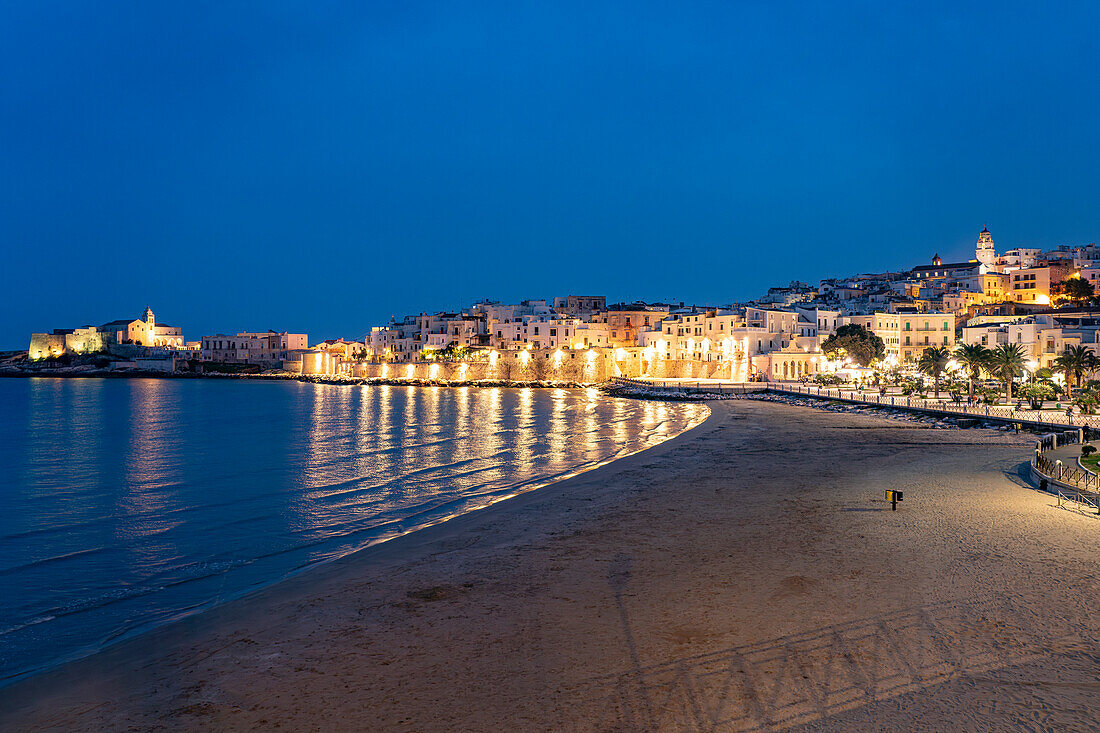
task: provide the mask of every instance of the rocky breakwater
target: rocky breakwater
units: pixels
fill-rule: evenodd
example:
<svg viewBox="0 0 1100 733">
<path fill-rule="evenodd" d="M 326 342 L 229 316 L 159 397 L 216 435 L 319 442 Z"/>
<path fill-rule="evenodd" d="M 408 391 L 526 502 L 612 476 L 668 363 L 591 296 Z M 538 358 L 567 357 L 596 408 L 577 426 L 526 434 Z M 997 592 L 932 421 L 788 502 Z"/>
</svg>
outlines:
<svg viewBox="0 0 1100 733">
<path fill-rule="evenodd" d="M 300 381 L 318 384 L 340 385 L 387 386 L 448 387 L 452 388 L 463 387 L 532 388 L 564 388 L 571 389 L 592 388 L 594 385 L 574 381 L 552 380 L 515 380 L 493 379 L 461 380 L 379 377 L 357 377 L 342 375 L 307 375 L 293 377 Z"/>
</svg>

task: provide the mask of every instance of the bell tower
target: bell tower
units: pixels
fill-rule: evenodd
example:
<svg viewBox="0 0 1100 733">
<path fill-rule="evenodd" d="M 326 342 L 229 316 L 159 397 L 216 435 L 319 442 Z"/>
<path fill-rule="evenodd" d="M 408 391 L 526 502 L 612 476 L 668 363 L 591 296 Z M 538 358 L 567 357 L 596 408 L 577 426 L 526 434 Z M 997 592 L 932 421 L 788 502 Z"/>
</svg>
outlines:
<svg viewBox="0 0 1100 733">
<path fill-rule="evenodd" d="M 990 233 L 987 227 L 983 227 L 976 245 L 976 258 L 980 263 L 988 268 L 992 267 L 996 259 L 996 254 L 993 241 Z"/>
<path fill-rule="evenodd" d="M 144 329 L 144 335 L 143 344 L 146 346 L 153 346 L 155 341 L 155 318 L 151 309 L 148 305 L 143 314 L 143 319 L 145 324 Z"/>
</svg>

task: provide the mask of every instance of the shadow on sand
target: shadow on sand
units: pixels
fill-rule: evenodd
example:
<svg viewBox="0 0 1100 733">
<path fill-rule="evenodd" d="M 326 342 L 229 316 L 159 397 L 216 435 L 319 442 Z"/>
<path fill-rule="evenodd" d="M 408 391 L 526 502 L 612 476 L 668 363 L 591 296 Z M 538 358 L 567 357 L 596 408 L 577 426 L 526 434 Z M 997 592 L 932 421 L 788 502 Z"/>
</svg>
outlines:
<svg viewBox="0 0 1100 733">
<path fill-rule="evenodd" d="M 646 666 L 641 660 L 623 594 L 630 578 L 630 557 L 615 557 L 608 581 L 615 598 L 632 669 L 589 680 L 577 689 L 575 712 L 584 719 L 560 721 L 563 729 L 655 731 L 756 731 L 786 728 L 818 720 L 874 702 L 947 682 L 961 675 L 1008 667 L 1048 656 L 1066 640 L 1080 641 L 1079 630 L 1050 622 L 1036 623 L 1032 615 L 1006 602 L 947 601 L 713 652 Z"/>
</svg>

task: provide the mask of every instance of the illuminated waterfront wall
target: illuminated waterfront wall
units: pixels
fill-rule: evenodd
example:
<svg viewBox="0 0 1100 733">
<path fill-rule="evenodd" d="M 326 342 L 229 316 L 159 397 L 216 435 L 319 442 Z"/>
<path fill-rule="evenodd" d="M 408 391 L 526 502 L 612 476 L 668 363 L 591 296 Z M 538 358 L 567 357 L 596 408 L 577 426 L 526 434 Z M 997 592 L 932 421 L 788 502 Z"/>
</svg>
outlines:
<svg viewBox="0 0 1100 733">
<path fill-rule="evenodd" d="M 755 368 L 744 358 L 715 361 L 672 360 L 660 358 L 655 350 L 638 348 L 591 348 L 518 351 L 490 351 L 487 356 L 475 361 L 431 361 L 388 363 L 344 362 L 328 353 L 306 353 L 300 363 L 287 364 L 287 370 L 309 375 L 344 375 L 355 378 L 453 382 L 488 380 L 513 381 L 555 381 L 597 384 L 615 377 L 630 377 L 719 379 L 746 381 Z"/>
<path fill-rule="evenodd" d="M 475 361 L 432 361 L 401 363 L 364 363 L 351 365 L 350 375 L 355 377 L 441 381 L 509 380 L 514 381 L 563 381 L 587 383 L 600 383 L 617 374 L 613 351 L 608 350 L 590 349 L 575 350 L 567 349 L 490 352 L 487 359 Z"/>
</svg>

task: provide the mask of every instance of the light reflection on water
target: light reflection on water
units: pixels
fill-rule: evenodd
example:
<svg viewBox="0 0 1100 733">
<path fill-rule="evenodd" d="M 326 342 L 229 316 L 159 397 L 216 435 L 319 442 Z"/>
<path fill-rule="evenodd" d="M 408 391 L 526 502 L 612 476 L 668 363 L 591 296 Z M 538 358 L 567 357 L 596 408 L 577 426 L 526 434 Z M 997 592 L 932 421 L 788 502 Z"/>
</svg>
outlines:
<svg viewBox="0 0 1100 733">
<path fill-rule="evenodd" d="M 0 577 L 5 585 L 0 610 L 0 683 L 99 646 L 119 637 L 235 596 L 310 565 L 483 506 L 601 462 L 656 444 L 703 420 L 708 410 L 701 405 L 639 402 L 602 397 L 596 390 L 406 387 L 344 387 L 285 382 L 189 380 L 32 380 L 0 379 L 0 471 Z"/>
</svg>

